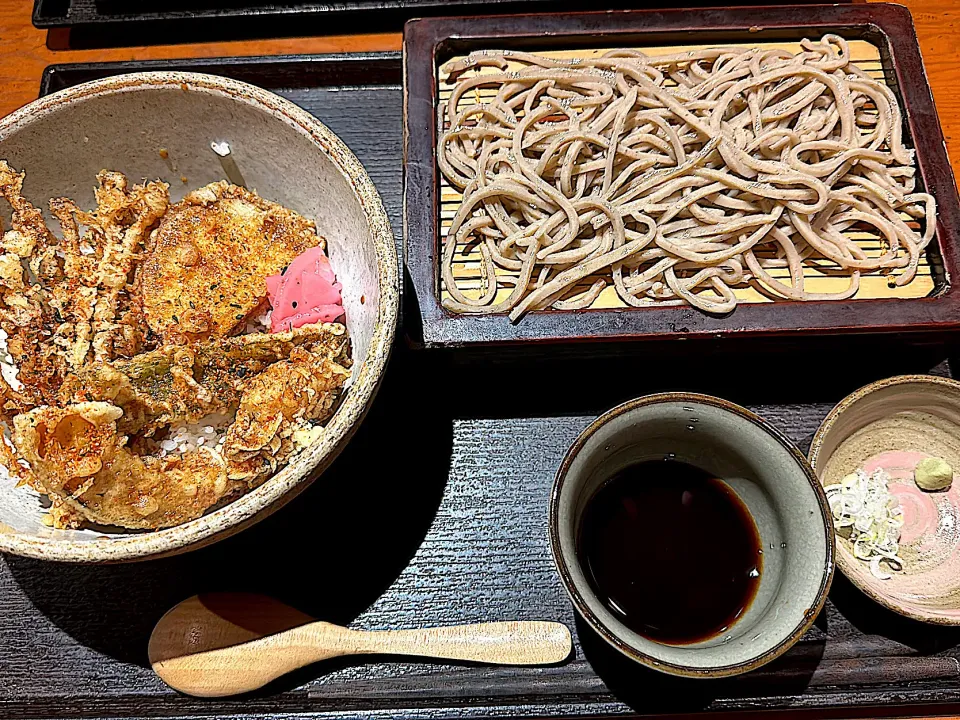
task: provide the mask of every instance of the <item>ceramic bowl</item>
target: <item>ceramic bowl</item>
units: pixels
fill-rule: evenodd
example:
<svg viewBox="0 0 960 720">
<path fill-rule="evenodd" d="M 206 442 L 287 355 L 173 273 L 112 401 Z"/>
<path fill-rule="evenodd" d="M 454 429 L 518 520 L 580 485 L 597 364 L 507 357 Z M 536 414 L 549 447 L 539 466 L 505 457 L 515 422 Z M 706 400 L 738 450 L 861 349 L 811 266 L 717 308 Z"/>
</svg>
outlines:
<svg viewBox="0 0 960 720">
<path fill-rule="evenodd" d="M 552 550 L 560 575 L 577 610 L 597 633 L 628 657 L 659 671 L 691 677 L 723 677 L 750 671 L 774 659 L 796 642 L 812 622 L 824 603 L 833 575 L 834 536 L 824 493 L 806 459 L 787 438 L 750 411 L 719 399 L 697 394 L 669 393 L 644 397 L 620 405 L 593 422 L 576 440 L 562 462 L 553 487 L 549 515 Z M 744 614 L 722 635 L 690 645 L 669 645 L 655 642 L 632 631 L 611 612 L 595 593 L 578 557 L 578 535 L 582 513 L 588 501 L 606 481 L 624 467 L 645 460 L 671 457 L 698 466 L 724 480 L 745 504 L 756 523 L 762 544 L 763 567 L 757 595 Z"/>
<path fill-rule="evenodd" d="M 960 468 L 960 383 L 951 379 L 921 375 L 892 377 L 869 385 L 848 396 L 831 411 L 815 435 L 808 457 L 825 487 L 836 483 L 859 468 L 869 473 L 881 467 L 890 474 L 890 493 L 899 500 L 904 520 L 900 541 L 900 555 L 904 562 L 903 569 L 884 581 L 871 574 L 868 564 L 854 557 L 849 539 L 837 537 L 837 564 L 847 577 L 867 595 L 889 609 L 920 621 L 945 625 L 960 625 L 960 483 L 955 482 L 947 491 L 922 492 L 913 481 L 913 469 L 921 459 L 932 456 L 943 458 L 954 468 Z"/>
<path fill-rule="evenodd" d="M 84 208 L 94 207 L 93 189 L 100 169 L 120 170 L 134 181 L 160 178 L 170 184 L 172 200 L 177 201 L 188 191 L 226 177 L 210 142 L 228 141 L 238 168 L 249 188 L 316 221 L 319 233 L 327 239 L 331 262 L 342 284 L 347 327 L 352 340 L 355 363 L 352 385 L 321 438 L 260 487 L 199 519 L 180 526 L 149 533 L 103 533 L 90 530 L 54 530 L 43 525 L 39 497 L 8 482 L 0 486 L 0 550 L 38 558 L 69 561 L 117 561 L 171 554 L 222 538 L 250 525 L 278 508 L 317 476 L 346 444 L 372 400 L 385 368 L 395 331 L 398 307 L 398 262 L 393 235 L 379 195 L 362 166 L 341 140 L 309 113 L 267 91 L 227 78 L 180 72 L 149 72 L 112 77 L 80 85 L 42 98 L 0 120 L 0 157 L 27 173 L 23 192 L 30 201 L 45 209 L 49 198 L 67 195 Z"/>
</svg>

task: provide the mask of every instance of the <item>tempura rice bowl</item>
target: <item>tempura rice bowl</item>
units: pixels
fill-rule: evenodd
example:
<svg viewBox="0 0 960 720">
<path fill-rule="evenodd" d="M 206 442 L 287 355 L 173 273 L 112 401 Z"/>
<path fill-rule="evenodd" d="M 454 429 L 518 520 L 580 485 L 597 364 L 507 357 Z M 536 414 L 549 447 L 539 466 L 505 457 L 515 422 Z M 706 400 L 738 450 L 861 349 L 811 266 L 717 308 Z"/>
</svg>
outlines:
<svg viewBox="0 0 960 720">
<path fill-rule="evenodd" d="M 327 252 L 343 289 L 343 302 L 354 361 L 348 392 L 319 438 L 259 487 L 192 522 L 149 533 L 89 529 L 59 530 L 46 525 L 40 496 L 6 476 L 0 477 L 0 551 L 44 559 L 81 562 L 111 562 L 175 554 L 227 537 L 274 512 L 315 479 L 344 447 L 372 401 L 384 371 L 395 331 L 398 306 L 398 263 L 393 235 L 379 195 L 362 166 L 342 141 L 312 115 L 276 95 L 247 84 L 215 76 L 174 72 L 150 72 L 111 77 L 67 89 L 36 101 L 0 120 L 0 155 L 14 167 L 27 170 L 24 196 L 46 212 L 47 199 L 67 195 L 83 206 L 92 206 L 96 174 L 104 167 L 125 173 L 134 182 L 158 178 L 170 184 L 171 201 L 179 201 L 189 190 L 226 178 L 219 158 L 210 148 L 211 142 L 226 142 L 248 188 L 316 222 L 318 234 L 327 239 Z M 200 426 L 180 434 L 176 441 L 186 443 L 215 434 Z M 5 227 L 9 227 L 9 207 L 3 207 Z M 58 225 L 47 217 L 51 230 Z"/>
</svg>

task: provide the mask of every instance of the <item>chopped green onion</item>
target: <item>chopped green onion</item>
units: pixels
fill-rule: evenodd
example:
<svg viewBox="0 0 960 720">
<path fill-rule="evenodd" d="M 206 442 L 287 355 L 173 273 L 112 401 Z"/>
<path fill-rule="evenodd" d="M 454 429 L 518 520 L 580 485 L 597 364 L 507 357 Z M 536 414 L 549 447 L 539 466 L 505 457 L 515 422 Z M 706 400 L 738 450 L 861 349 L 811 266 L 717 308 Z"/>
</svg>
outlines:
<svg viewBox="0 0 960 720">
<path fill-rule="evenodd" d="M 881 564 L 894 571 L 903 570 L 903 560 L 898 556 L 900 533 L 903 523 L 902 511 L 897 500 L 889 492 L 889 476 L 884 470 L 878 469 L 869 475 L 861 469 L 843 478 L 840 483 L 828 486 L 825 490 L 837 532 L 852 542 L 854 556 L 870 564 L 870 572 L 880 580 L 890 579 L 891 575 L 882 568 Z"/>
</svg>

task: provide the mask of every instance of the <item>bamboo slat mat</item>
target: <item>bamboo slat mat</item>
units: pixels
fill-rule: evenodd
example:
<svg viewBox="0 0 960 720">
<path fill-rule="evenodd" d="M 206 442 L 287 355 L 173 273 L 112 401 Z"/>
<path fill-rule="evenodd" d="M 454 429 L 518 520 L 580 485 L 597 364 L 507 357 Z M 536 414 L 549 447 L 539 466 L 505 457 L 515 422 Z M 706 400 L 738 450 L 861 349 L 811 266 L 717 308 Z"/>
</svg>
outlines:
<svg viewBox="0 0 960 720">
<path fill-rule="evenodd" d="M 935 278 L 926 253 L 923 253 L 915 280 L 903 287 L 891 286 L 891 277 L 875 273 L 862 275 L 859 290 L 853 299 L 898 298 L 926 297 L 935 290 Z M 469 296 L 479 296 L 486 287 L 480 253 L 475 244 L 461 243 L 455 254 L 454 275 L 462 292 Z M 840 292 L 848 286 L 848 279 L 831 273 L 837 266 L 824 260 L 816 265 L 804 264 L 805 289 L 811 292 L 824 293 Z M 849 41 L 850 52 L 855 63 L 872 77 L 896 90 L 895 79 L 886 77 L 881 62 L 880 51 L 874 44 L 860 40 Z M 451 222 L 463 196 L 441 175 L 440 212 L 440 227 L 441 243 L 445 245 Z M 885 249 L 883 240 L 872 232 L 851 230 L 846 234 L 855 240 L 870 257 L 878 257 Z M 594 309 L 627 308 L 612 285 L 605 288 L 590 307 Z M 537 52 L 544 56 L 567 59 L 596 57 L 608 52 L 612 47 L 589 50 Z M 650 56 L 701 50 L 718 44 L 635 48 Z M 772 302 L 771 298 L 748 286 L 733 288 L 738 300 L 747 303 Z M 448 82 L 447 75 L 437 68 L 438 93 L 441 106 L 446 106 L 454 86 Z M 750 47 L 779 48 L 795 53 L 802 51 L 799 42 L 751 42 Z M 511 292 L 512 286 L 500 282 L 501 278 L 516 274 L 498 267 L 497 276 L 499 288 L 494 302 L 499 302 Z M 478 90 L 468 94 L 462 101 L 478 102 L 486 96 L 492 96 L 494 91 Z M 788 281 L 788 270 L 774 268 L 769 271 L 774 278 Z M 578 284 L 578 290 L 587 290 L 597 277 L 591 276 Z M 909 226 L 917 228 L 919 224 L 907 215 L 902 216 Z M 441 298 L 448 298 L 449 294 L 441 282 Z M 483 68 L 479 72 L 499 72 L 497 68 Z M 449 61 L 456 61 L 465 56 L 456 56 Z M 740 43 L 730 46 L 744 46 Z"/>
</svg>

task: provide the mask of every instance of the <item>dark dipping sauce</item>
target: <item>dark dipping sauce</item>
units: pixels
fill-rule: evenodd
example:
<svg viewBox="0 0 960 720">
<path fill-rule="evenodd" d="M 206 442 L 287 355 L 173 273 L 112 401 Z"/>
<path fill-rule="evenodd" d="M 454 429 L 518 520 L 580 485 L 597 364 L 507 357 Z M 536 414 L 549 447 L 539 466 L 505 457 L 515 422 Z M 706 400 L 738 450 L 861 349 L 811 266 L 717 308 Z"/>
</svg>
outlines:
<svg viewBox="0 0 960 720">
<path fill-rule="evenodd" d="M 596 594 L 620 621 L 642 636 L 660 643 L 683 645 L 708 640 L 724 632 L 744 613 L 756 595 L 762 570 L 762 552 L 756 524 L 744 505 L 730 487 L 700 468 L 675 460 L 654 460 L 628 466 L 604 484 L 588 502 L 583 514 L 578 539 L 580 558 Z"/>
</svg>

